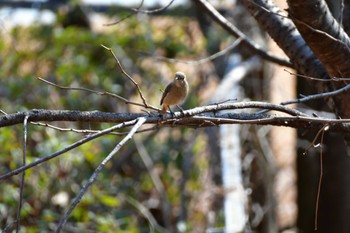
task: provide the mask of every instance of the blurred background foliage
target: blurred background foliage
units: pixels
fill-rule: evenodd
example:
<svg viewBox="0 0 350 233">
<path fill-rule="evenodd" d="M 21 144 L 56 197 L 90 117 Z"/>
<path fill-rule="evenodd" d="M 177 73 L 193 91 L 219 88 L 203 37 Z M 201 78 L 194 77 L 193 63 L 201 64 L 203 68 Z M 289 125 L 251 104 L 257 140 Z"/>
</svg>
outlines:
<svg viewBox="0 0 350 233">
<path fill-rule="evenodd" d="M 112 55 L 99 45 L 102 44 L 113 49 L 128 73 L 139 83 L 144 94 L 150 104 L 158 106 L 162 92 L 160 90 L 170 81 L 177 70 L 182 70 L 190 77 L 189 81 L 192 87 L 192 91 L 184 108 L 193 107 L 203 102 L 210 92 L 213 82 L 206 79 L 199 79 L 197 74 L 202 70 L 208 70 L 209 64 L 197 66 L 189 66 L 179 63 L 167 63 L 153 58 L 151 54 L 188 59 L 198 58 L 205 55 L 207 43 L 195 20 L 187 17 L 155 16 L 140 15 L 131 17 L 116 25 L 108 27 L 100 26 L 113 20 L 98 23 L 101 30 L 92 30 L 86 27 L 62 24 L 64 17 L 60 14 L 55 25 L 43 25 L 39 21 L 28 27 L 18 26 L 1 31 L 3 38 L 0 42 L 0 109 L 8 113 L 33 109 L 60 109 L 90 111 L 94 110 L 116 112 L 141 112 L 140 108 L 128 105 L 106 96 L 99 96 L 80 91 L 68 91 L 49 86 L 35 77 L 41 77 L 60 85 L 112 92 L 132 100 L 140 101 L 134 85 L 121 74 Z M 207 204 L 205 200 L 211 197 L 206 194 L 204 179 L 208 165 L 207 139 L 202 130 L 196 129 L 163 128 L 159 130 L 138 134 L 135 141 L 128 143 L 113 160 L 104 169 L 72 214 L 66 225 L 65 232 L 149 232 L 152 227 L 141 207 L 146 207 L 159 224 L 186 232 L 200 231 L 206 228 Z M 26 172 L 21 226 L 21 232 L 51 232 L 79 190 L 102 160 L 123 137 L 108 135 L 81 146 L 52 160 L 31 169 Z M 71 132 L 63 132 L 46 127 L 28 124 L 27 162 L 49 155 L 84 137 L 84 135 Z M 3 174 L 22 165 L 22 148 L 23 132 L 22 125 L 0 128 L 1 161 L 0 173 Z M 15 219 L 18 204 L 20 176 L 14 176 L 0 183 L 0 223 L 2 228 L 12 223 Z M 112 124 L 54 122 L 55 126 L 66 128 L 85 129 L 104 129 Z M 153 162 L 147 167 L 144 162 L 145 157 Z M 217 226 L 223 226 L 223 219 L 217 218 Z M 160 177 L 161 183 L 155 181 L 151 175 Z M 120 13 L 116 18 L 122 18 L 127 13 Z M 161 185 L 160 190 L 155 187 Z"/>
</svg>

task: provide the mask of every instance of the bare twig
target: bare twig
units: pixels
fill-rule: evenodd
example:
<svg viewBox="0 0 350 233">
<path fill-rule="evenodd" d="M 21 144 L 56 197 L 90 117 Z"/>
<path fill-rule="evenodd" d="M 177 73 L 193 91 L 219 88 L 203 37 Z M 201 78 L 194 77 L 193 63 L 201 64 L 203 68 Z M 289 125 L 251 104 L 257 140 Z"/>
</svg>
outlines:
<svg viewBox="0 0 350 233">
<path fill-rule="evenodd" d="M 349 81 L 350 79 L 350 78 L 343 78 L 333 77 L 330 79 L 325 79 L 317 78 L 305 75 L 299 74 L 294 73 L 289 71 L 286 69 L 284 69 L 284 71 L 291 75 L 298 77 L 305 78 L 311 80 L 319 81 L 323 82 L 327 82 L 342 81 Z"/>
<path fill-rule="evenodd" d="M 146 207 L 136 200 L 128 196 L 126 197 L 126 201 L 139 210 L 139 211 L 149 222 L 151 226 L 151 231 L 149 232 L 154 232 L 154 228 L 155 229 L 160 232 L 165 233 L 169 232 L 169 231 L 158 224 L 156 220 L 150 212 Z"/>
<path fill-rule="evenodd" d="M 137 119 L 133 119 L 135 120 L 128 121 L 103 130 L 102 131 L 88 136 L 74 143 L 69 146 L 58 151 L 48 156 L 43 157 L 31 163 L 4 174 L 0 176 L 0 180 L 2 180 L 12 176 L 15 175 L 19 174 L 19 173 L 35 166 L 44 162 L 52 159 L 79 146 L 94 139 L 118 129 L 134 125 L 137 121 Z"/>
<path fill-rule="evenodd" d="M 138 84 L 124 69 L 118 58 L 112 49 L 101 44 L 101 46 L 110 52 L 113 56 L 116 61 L 119 68 L 123 75 L 125 75 L 135 86 L 136 87 L 141 99 L 142 99 L 144 106 L 144 107 L 148 108 L 149 106 L 146 101 L 146 100 L 143 95 Z"/>
<path fill-rule="evenodd" d="M 171 6 L 174 1 L 175 0 L 170 0 L 170 2 L 166 5 L 162 7 L 156 9 L 150 10 L 144 10 L 136 8 L 132 9 L 133 10 L 138 13 L 142 13 L 149 14 L 157 13 L 165 10 Z"/>
<path fill-rule="evenodd" d="M 71 132 L 85 134 L 89 134 L 101 132 L 101 130 L 95 130 L 85 129 L 79 130 L 81 129 L 67 128 L 63 128 L 52 125 L 46 123 L 36 122 L 29 122 L 33 125 L 43 126 L 46 127 L 63 132 Z M 147 128 L 140 130 L 139 130 L 135 133 L 139 133 L 146 132 L 155 130 L 158 128 L 155 126 L 153 127 Z M 109 135 L 123 136 L 128 134 L 128 132 L 110 132 Z"/>
<path fill-rule="evenodd" d="M 110 26 L 118 24 L 123 21 L 129 18 L 135 14 L 133 11 L 132 13 L 131 13 L 115 22 L 106 24 L 103 24 L 103 26 Z M 144 0 L 141 0 L 140 5 L 136 8 L 132 9 L 134 10 L 138 10 L 143 6 Z"/>
<path fill-rule="evenodd" d="M 283 105 L 287 105 L 292 104 L 305 102 L 318 99 L 325 98 L 341 94 L 342 93 L 350 90 L 350 84 L 347 84 L 347 85 L 337 90 L 333 91 L 327 92 L 311 95 L 305 96 L 301 98 L 293 100 L 282 102 L 279 104 Z"/>
<path fill-rule="evenodd" d="M 134 137 L 136 148 L 142 160 L 146 167 L 155 187 L 161 199 L 161 205 L 163 214 L 163 219 L 165 223 L 166 228 L 167 227 L 171 226 L 171 219 L 170 215 L 171 209 L 169 201 L 167 197 L 165 189 L 162 182 L 160 178 L 153 170 L 153 162 L 150 156 L 142 142 L 138 137 Z"/>
<path fill-rule="evenodd" d="M 302 128 L 314 128 L 324 124 L 328 123 L 333 130 L 344 130 L 349 133 L 349 130 L 342 125 L 350 123 L 350 119 L 333 119 L 325 118 L 292 116 L 281 116 L 267 115 L 264 117 L 252 119 L 234 119 L 230 118 L 230 114 L 218 114 L 215 116 L 210 117 L 208 116 L 194 116 L 190 119 L 185 118 L 176 120 L 176 125 L 174 124 L 172 120 L 167 120 L 169 121 L 163 123 L 163 126 L 168 126 L 164 123 L 166 123 L 172 126 L 181 126 L 184 125 L 188 127 L 193 126 L 191 127 L 198 128 L 201 122 L 201 127 L 208 127 L 213 126 L 213 124 L 219 125 L 226 124 L 245 124 L 268 125 L 283 126 L 287 127 Z M 208 120 L 210 124 L 206 123 Z M 299 126 L 295 126 L 296 123 Z M 198 123 L 195 121 L 198 120 Z"/>
<path fill-rule="evenodd" d="M 164 57 L 160 56 L 152 56 L 152 58 L 157 60 L 170 62 L 175 63 L 179 63 L 191 65 L 198 65 L 214 60 L 219 57 L 227 53 L 235 48 L 242 42 L 242 38 L 239 38 L 232 43 L 232 44 L 220 51 L 208 57 L 197 60 L 189 61 L 171 58 Z M 143 54 L 150 55 L 150 54 L 143 52 L 141 53 Z"/>
<path fill-rule="evenodd" d="M 87 182 L 83 186 L 79 192 L 78 196 L 75 199 L 67 211 L 61 219 L 55 232 L 57 233 L 61 232 L 62 229 L 72 211 L 74 210 L 87 190 L 93 183 L 96 180 L 97 176 L 101 171 L 108 161 L 113 158 L 113 157 L 120 149 L 126 142 L 130 140 L 137 130 L 140 127 L 145 123 L 146 119 L 147 118 L 141 117 L 137 119 L 136 118 L 136 123 L 125 138 L 116 145 L 115 147 L 101 163 L 95 170 L 93 174 L 92 174 Z"/>
<path fill-rule="evenodd" d="M 315 220 L 314 218 L 315 224 L 314 228 L 316 232 L 317 231 L 318 225 L 318 216 L 319 204 L 321 188 L 323 175 L 323 148 L 324 134 L 326 130 L 327 132 L 328 126 L 329 125 L 325 125 L 322 129 L 321 128 L 315 138 L 318 137 L 318 136 L 321 131 L 320 145 L 319 143 L 320 151 L 320 175 L 318 185 L 317 195 L 316 199 L 315 214 Z"/>
<path fill-rule="evenodd" d="M 319 129 L 312 142 L 305 150 L 303 153 L 305 155 L 306 155 L 308 151 L 312 148 L 319 147 L 321 144 L 322 143 L 322 140 L 319 141 L 321 141 L 320 143 L 317 143 L 318 138 L 321 137 L 321 139 L 322 139 L 323 135 L 322 137 L 323 132 L 328 130 L 329 128 L 329 124 L 325 124 L 320 128 L 322 129 Z"/>
<path fill-rule="evenodd" d="M 134 105 L 149 108 L 158 111 L 160 111 L 160 109 L 156 107 L 150 105 L 144 106 L 146 105 L 138 102 L 131 101 L 121 96 L 114 94 L 115 93 L 97 91 L 85 88 L 79 87 L 68 87 L 59 85 L 51 82 L 40 77 L 38 77 L 36 78 L 50 85 L 61 89 L 68 90 L 73 90 L 84 91 L 99 95 L 104 96 L 109 96 L 115 98 L 116 98 L 122 101 L 126 104 L 130 104 Z"/>
<path fill-rule="evenodd" d="M 22 173 L 20 185 L 19 199 L 19 203 L 17 212 L 16 223 L 16 232 L 18 233 L 20 229 L 21 209 L 22 211 L 23 199 L 24 182 L 25 176 L 25 171 L 22 172 Z M 23 166 L 27 165 L 26 164 L 26 148 L 27 142 L 27 124 L 29 116 L 27 114 L 24 119 L 23 126 Z"/>
<path fill-rule="evenodd" d="M 345 92 L 350 90 L 350 84 L 347 84 L 347 85 L 343 87 L 333 91 L 327 92 L 311 95 L 306 96 L 302 96 L 302 98 L 299 98 L 292 100 L 281 102 L 280 105 L 284 105 L 282 106 L 293 104 L 306 102 L 318 99 L 326 98 L 341 94 Z M 312 80 L 326 82 L 335 81 L 339 81 L 350 80 L 350 79 L 346 78 L 338 78 L 326 79 L 322 79 L 304 75 L 296 74 L 293 73 L 285 69 L 283 70 L 285 71 L 291 75 L 294 75 L 299 77 L 306 78 Z M 262 114 L 267 112 L 270 110 L 262 110 L 257 113 Z"/>
<path fill-rule="evenodd" d="M 184 111 L 184 115 L 186 116 L 191 115 L 196 115 L 200 113 L 203 113 L 203 108 L 205 108 L 205 112 L 210 112 L 222 110 L 227 109 L 237 109 L 256 108 L 260 108 L 278 111 L 281 112 L 294 116 L 307 116 L 307 115 L 295 109 L 286 107 L 285 106 L 267 103 L 257 101 L 245 102 L 236 102 L 232 103 L 228 102 L 223 102 L 218 104 L 208 105 L 204 107 L 199 107 Z"/>
<path fill-rule="evenodd" d="M 129 18 L 135 14 L 136 13 L 152 14 L 160 12 L 165 10 L 169 7 L 171 6 L 174 1 L 175 0 L 172 0 L 166 5 L 162 7 L 151 10 L 144 10 L 140 8 L 143 6 L 144 0 L 141 0 L 141 1 L 140 5 L 136 8 L 131 8 L 131 10 L 135 12 L 133 12 L 120 19 L 115 22 L 106 24 L 102 24 L 105 26 L 110 26 L 115 25 Z"/>
</svg>

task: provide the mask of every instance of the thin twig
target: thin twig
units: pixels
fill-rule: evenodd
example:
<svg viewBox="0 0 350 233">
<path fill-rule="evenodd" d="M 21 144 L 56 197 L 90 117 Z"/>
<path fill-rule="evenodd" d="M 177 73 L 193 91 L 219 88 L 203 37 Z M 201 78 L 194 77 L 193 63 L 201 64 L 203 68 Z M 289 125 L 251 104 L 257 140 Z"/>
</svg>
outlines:
<svg viewBox="0 0 350 233">
<path fill-rule="evenodd" d="M 219 104 L 208 105 L 204 107 L 199 107 L 184 111 L 185 115 L 185 116 L 189 116 L 186 114 L 194 115 L 198 115 L 196 114 L 202 113 L 203 108 L 205 108 L 205 112 L 210 112 L 227 109 L 230 109 L 229 105 L 230 106 L 235 106 L 234 109 L 258 108 L 264 108 L 281 112 L 286 113 L 293 116 L 307 116 L 307 115 L 295 109 L 275 104 L 265 103 L 257 101 L 252 101 L 250 102 L 237 102 L 231 103 L 227 102 L 223 102 Z"/>
<path fill-rule="evenodd" d="M 18 233 L 20 229 L 20 225 L 21 213 L 23 202 L 24 183 L 25 177 L 25 171 L 22 172 L 22 173 L 20 185 L 19 199 L 19 203 L 17 212 L 16 223 L 16 232 Z M 23 166 L 27 165 L 26 164 L 26 152 L 27 146 L 26 148 L 27 142 L 27 124 L 29 116 L 27 114 L 24 119 L 23 126 Z"/>
<path fill-rule="evenodd" d="M 2 175 L 0 175 L 0 180 L 2 180 L 12 176 L 15 175 L 19 174 L 19 173 L 35 166 L 42 163 L 52 159 L 79 146 L 94 139 L 118 129 L 134 125 L 137 121 L 137 119 L 129 121 L 128 121 L 114 126 L 106 129 L 94 134 L 88 136 L 74 143 L 69 146 L 58 151 L 48 156 L 40 158 L 41 159 L 36 160 L 33 162 L 24 166 L 18 168 Z"/>
<path fill-rule="evenodd" d="M 169 232 L 169 231 L 158 224 L 156 220 L 153 216 L 151 212 L 143 205 L 141 203 L 134 199 L 129 196 L 126 196 L 126 201 L 139 210 L 139 211 L 149 222 L 151 226 L 150 232 L 154 232 L 154 228 L 155 229 L 160 232 L 165 233 Z"/>
<path fill-rule="evenodd" d="M 101 163 L 95 170 L 93 174 L 92 174 L 87 182 L 83 186 L 79 192 L 79 193 L 67 211 L 63 216 L 60 221 L 55 232 L 57 233 L 61 232 L 62 229 L 72 211 L 73 211 L 80 201 L 83 196 L 86 192 L 89 187 L 93 184 L 97 177 L 97 176 L 101 171 L 108 161 L 112 159 L 113 157 L 127 141 L 129 141 L 135 133 L 139 127 L 141 127 L 146 120 L 147 119 L 143 117 L 139 117 L 141 118 L 136 119 L 136 123 L 125 138 L 116 145 L 115 147 Z"/>
<path fill-rule="evenodd" d="M 318 225 L 318 220 L 319 202 L 321 189 L 323 174 L 323 146 L 324 134 L 328 126 L 329 125 L 325 125 L 320 131 L 322 131 L 321 135 L 320 146 L 320 175 L 318 185 L 317 196 L 316 200 L 315 213 L 315 231 L 317 231 Z"/>
<path fill-rule="evenodd" d="M 327 131 L 329 127 L 329 124 L 324 124 L 321 129 L 319 129 L 313 140 L 309 146 L 307 147 L 303 153 L 305 155 L 306 155 L 308 151 L 312 148 L 314 148 L 320 146 L 320 143 L 317 143 L 318 138 L 321 136 L 322 139 L 322 133 L 323 131 Z"/>
<path fill-rule="evenodd" d="M 283 102 L 279 103 L 282 105 L 286 105 L 298 103 L 301 103 L 313 100 L 330 97 L 333 96 L 338 95 L 349 90 L 350 90 L 350 84 L 347 84 L 347 85 L 339 89 L 333 91 L 327 92 L 311 95 L 305 96 L 302 98 L 297 99 Z"/>
<path fill-rule="evenodd" d="M 283 70 L 291 75 L 298 77 L 305 78 L 311 80 L 319 81 L 323 82 L 327 82 L 342 81 L 349 81 L 350 79 L 350 78 L 343 78 L 333 77 L 330 79 L 325 79 L 317 78 L 305 75 L 299 74 L 294 73 L 287 70 L 288 69 L 283 69 Z"/>
<path fill-rule="evenodd" d="M 168 4 L 162 7 L 156 9 L 150 10 L 144 10 L 136 8 L 131 9 L 138 13 L 151 14 L 157 13 L 165 10 L 169 7 L 171 6 L 174 1 L 175 0 L 171 0 Z"/>
<path fill-rule="evenodd" d="M 199 65 L 207 62 L 212 61 L 218 58 L 219 57 L 224 55 L 235 48 L 242 42 L 242 38 L 239 38 L 232 43 L 232 44 L 220 51 L 208 57 L 197 60 L 188 61 L 184 60 L 177 59 L 164 57 L 160 56 L 152 56 L 152 58 L 157 60 L 170 62 L 175 63 L 180 63 L 190 65 Z M 145 52 L 140 52 L 143 54 L 149 55 L 151 55 Z"/>
<path fill-rule="evenodd" d="M 219 115 L 215 117 L 203 116 L 193 116 L 191 121 L 187 118 L 181 119 L 176 119 L 176 123 L 176 125 L 173 122 L 175 119 L 169 119 L 163 122 L 163 126 L 169 126 L 166 123 L 172 126 L 180 126 L 194 122 L 196 120 L 200 121 L 196 124 L 192 126 L 198 127 L 201 123 L 203 127 L 213 126 L 212 124 L 215 123 L 216 125 L 229 124 L 250 124 L 267 125 L 271 125 L 291 127 L 293 122 L 303 122 L 309 125 L 312 123 L 317 124 L 325 124 L 327 123 L 334 126 L 338 124 L 342 125 L 345 123 L 350 123 L 350 119 L 333 119 L 325 118 L 294 116 L 281 116 L 269 115 L 263 118 L 253 119 L 236 119 L 228 118 L 229 114 L 224 114 L 221 116 Z M 211 124 L 206 124 L 202 123 L 206 121 L 211 121 Z M 278 124 L 275 123 L 278 122 Z"/>
<path fill-rule="evenodd" d="M 113 56 L 116 61 L 119 68 L 123 75 L 125 75 L 135 86 L 136 87 L 141 99 L 142 99 L 143 103 L 145 108 L 148 108 L 149 106 L 146 101 L 146 100 L 143 95 L 138 84 L 124 69 L 118 58 L 114 52 L 111 48 L 104 46 L 106 45 L 101 44 L 101 46 L 110 52 Z"/>
<path fill-rule="evenodd" d="M 145 107 L 145 105 L 141 103 L 137 102 L 131 101 L 121 96 L 117 95 L 113 93 L 107 92 L 97 91 L 86 88 L 78 87 L 68 87 L 59 85 L 44 79 L 40 77 L 37 77 L 37 79 L 50 85 L 61 89 L 67 90 L 71 90 L 84 91 L 92 93 L 98 95 L 105 96 L 109 96 L 115 98 L 116 98 L 122 101 L 126 104 L 130 104 L 138 106 Z M 152 110 L 160 111 L 160 109 L 156 107 L 149 105 L 147 105 L 147 108 L 154 109 Z"/>
<path fill-rule="evenodd" d="M 162 7 L 151 10 L 144 10 L 140 8 L 143 6 L 144 0 L 141 0 L 141 1 L 140 5 L 136 8 L 131 8 L 132 12 L 133 11 L 135 12 L 130 13 L 124 17 L 120 19 L 115 22 L 106 24 L 103 24 L 103 26 L 110 26 L 118 24 L 134 15 L 136 13 L 152 14 L 160 12 L 165 10 L 169 7 L 171 6 L 174 1 L 175 0 L 172 0 L 166 5 Z"/>
<path fill-rule="evenodd" d="M 104 24 L 102 25 L 105 26 L 110 26 L 118 24 L 123 21 L 129 18 L 135 14 L 133 11 L 132 13 L 130 13 L 126 16 L 121 19 L 120 19 L 117 21 L 112 23 Z M 136 8 L 135 8 L 131 10 L 139 9 L 143 6 L 144 0 L 141 0 L 140 5 Z"/>
<path fill-rule="evenodd" d="M 152 160 L 150 156 L 142 142 L 138 137 L 135 137 L 134 139 L 137 151 L 146 167 L 154 185 L 161 199 L 161 203 L 163 215 L 163 219 L 166 227 L 170 227 L 171 225 L 171 216 L 170 218 L 171 207 L 168 199 L 166 193 L 164 186 L 159 176 L 153 171 L 153 167 L 154 165 Z"/>
<path fill-rule="evenodd" d="M 281 102 L 280 105 L 286 106 L 287 105 L 306 102 L 319 99 L 326 98 L 341 94 L 342 93 L 350 90 L 350 84 L 347 84 L 347 85 L 339 89 L 333 91 L 327 92 L 311 95 L 306 96 L 302 96 L 302 98 Z M 263 114 L 269 112 L 270 110 L 265 109 L 257 112 L 255 113 L 259 114 Z M 320 81 L 319 79 L 318 81 Z"/>
<path fill-rule="evenodd" d="M 156 189 L 161 196 L 163 196 L 165 193 L 165 189 L 159 176 L 152 170 L 154 165 L 152 160 L 149 155 L 146 149 L 141 140 L 137 137 L 134 138 L 134 139 L 137 151 L 141 158 L 144 164 L 148 171 Z"/>
<path fill-rule="evenodd" d="M 85 134 L 89 134 L 101 132 L 101 130 L 95 130 L 85 129 L 79 130 L 81 129 L 67 128 L 63 128 L 52 125 L 46 123 L 36 122 L 29 122 L 33 125 L 43 126 L 46 127 L 63 132 L 71 132 Z M 139 130 L 135 133 L 139 133 L 146 132 L 156 130 L 157 128 L 156 126 L 152 126 L 154 127 L 147 128 L 140 130 Z M 128 134 L 128 132 L 110 132 L 109 135 L 123 136 Z"/>
<path fill-rule="evenodd" d="M 69 87 L 56 84 L 40 77 L 37 77 L 37 79 L 50 85 L 61 89 L 68 90 L 73 90 L 84 91 L 99 95 L 105 95 L 110 96 L 116 98 L 125 102 L 127 102 L 129 101 L 125 98 L 115 94 L 109 92 L 105 92 L 97 91 L 91 89 L 80 87 Z"/>
</svg>

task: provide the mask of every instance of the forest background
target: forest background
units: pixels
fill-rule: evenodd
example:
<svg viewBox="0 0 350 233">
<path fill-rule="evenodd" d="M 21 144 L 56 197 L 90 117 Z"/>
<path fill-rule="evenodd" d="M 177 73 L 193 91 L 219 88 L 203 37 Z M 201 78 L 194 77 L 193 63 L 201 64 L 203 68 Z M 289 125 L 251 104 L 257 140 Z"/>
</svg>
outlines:
<svg viewBox="0 0 350 233">
<path fill-rule="evenodd" d="M 222 232 L 229 224 L 228 212 L 243 213 L 243 221 L 236 216 L 232 221 L 247 232 L 310 232 L 317 228 L 319 232 L 337 229 L 337 232 L 348 232 L 349 226 L 345 218 L 350 209 L 347 169 L 350 164 L 343 138 L 348 136 L 347 127 L 335 121 L 336 117 L 348 120 L 344 104 L 336 111 L 324 98 L 297 105 L 302 114 L 288 108 L 283 116 L 296 114 L 292 128 L 271 126 L 289 124 L 289 119 L 258 126 L 261 115 L 249 122 L 262 109 L 282 111 L 269 103 L 275 104 L 316 93 L 327 93 L 327 88 L 320 92 L 322 84 L 309 82 L 313 78 L 322 79 L 318 66 L 302 68 L 303 58 L 298 61 L 284 48 L 289 58 L 283 53 L 267 34 L 266 25 L 261 27 L 251 15 L 253 1 L 216 1 L 211 4 L 244 34 L 235 36 L 204 9 L 208 2 L 203 0 L 179 4 L 159 6 L 144 10 L 142 1 L 133 8 L 115 5 L 86 5 L 76 1 L 51 1 L 34 6 L 41 11 L 48 10 L 54 14 L 54 22 L 47 24 L 42 22 L 38 12 L 38 20 L 27 26 L 1 24 L 0 57 L 0 108 L 4 122 L 8 114 L 36 109 L 90 111 L 148 115 L 160 118 L 151 125 L 145 125 L 103 168 L 70 215 L 64 227 L 64 232 Z M 20 174 L 0 179 L 0 225 L 4 232 L 17 228 L 24 232 L 50 232 L 55 230 L 70 205 L 102 161 L 129 132 L 131 128 L 124 128 L 82 145 L 58 157 L 27 170 L 22 187 Z M 112 127 L 116 123 L 88 121 L 48 121 L 3 126 L 0 130 L 0 176 L 23 166 L 23 152 L 28 164 L 69 146 L 100 130 Z M 137 88 L 127 76 L 137 83 L 148 103 L 157 107 L 165 85 L 172 80 L 176 71 L 186 72 L 191 88 L 184 109 L 210 105 L 252 103 L 248 107 L 232 112 L 241 123 L 230 127 L 208 119 L 197 125 L 186 124 L 176 125 L 182 117 L 180 110 L 176 116 L 169 114 L 165 120 L 176 118 L 170 125 L 146 106 L 136 106 L 134 102 L 143 103 Z M 229 177 L 237 183 L 227 189 L 223 171 L 228 162 L 223 162 L 224 147 L 234 147 L 235 151 L 228 153 L 239 162 L 229 169 Z M 228 193 L 236 193 L 238 204 L 231 211 L 227 209 Z M 270 15 L 289 20 L 286 13 L 267 11 Z M 311 119 L 306 123 L 296 121 L 305 115 L 319 119 Z M 125 98 L 129 103 L 119 99 L 101 92 L 113 93 Z M 3 1 L 2 6 L 25 2 Z M 309 76 L 295 78 L 291 73 L 301 73 Z M 73 88 L 84 88 L 101 93 L 94 93 Z M 39 77 L 56 84 L 56 86 L 43 82 Z M 247 41 L 260 46 L 254 50 Z M 257 105 L 250 101 L 261 101 L 266 104 Z M 120 59 L 120 67 L 111 51 Z M 335 74 L 327 67 L 328 75 Z M 280 9 L 286 9 L 288 5 L 280 5 Z M 300 44 L 293 44 L 295 52 Z M 259 10 L 267 12 L 261 4 Z M 121 65 L 127 75 L 120 71 Z"/>
</svg>

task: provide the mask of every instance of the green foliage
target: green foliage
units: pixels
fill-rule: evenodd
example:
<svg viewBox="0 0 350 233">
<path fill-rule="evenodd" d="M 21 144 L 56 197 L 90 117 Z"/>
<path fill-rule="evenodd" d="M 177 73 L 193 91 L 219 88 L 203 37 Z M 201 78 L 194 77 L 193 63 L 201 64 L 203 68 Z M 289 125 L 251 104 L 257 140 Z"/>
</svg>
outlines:
<svg viewBox="0 0 350 233">
<path fill-rule="evenodd" d="M 113 49 L 126 70 L 139 82 L 146 97 L 151 104 L 158 105 L 161 93 L 159 89 L 161 81 L 158 76 L 161 66 L 140 55 L 139 51 L 154 51 L 156 47 L 167 57 L 184 57 L 203 52 L 204 41 L 199 35 L 195 45 L 191 44 L 186 26 L 191 23 L 190 19 L 177 19 L 165 17 L 157 17 L 147 22 L 141 22 L 133 17 L 117 25 L 110 32 L 100 33 L 74 27 L 63 28 L 59 26 L 35 24 L 29 27 L 17 27 L 10 30 L 11 41 L 0 41 L 1 60 L 0 73 L 0 109 L 10 113 L 34 108 L 115 111 L 123 112 L 140 110 L 131 108 L 116 100 L 79 91 L 66 91 L 44 84 L 35 77 L 39 76 L 63 86 L 82 87 L 96 90 L 112 92 L 131 99 L 138 97 L 133 85 L 121 74 L 112 55 L 99 45 L 103 44 Z M 95 183 L 81 201 L 68 220 L 67 226 L 80 231 L 107 232 L 149 232 L 150 224 L 140 210 L 126 202 L 120 196 L 129 196 L 147 206 L 148 200 L 158 200 L 159 204 L 148 207 L 156 212 L 161 212 L 161 199 L 149 172 L 137 152 L 135 145 L 131 143 L 118 154 L 111 163 L 106 166 Z M 54 159 L 27 171 L 21 224 L 25 232 L 45 232 L 52 231 L 80 189 L 98 165 L 123 137 L 109 135 L 81 146 Z M 192 130 L 166 129 L 149 138 L 147 132 L 142 138 L 154 164 L 152 171 L 160 177 L 171 208 L 179 209 L 181 204 L 181 193 L 186 192 L 188 196 L 185 206 L 190 205 L 202 188 L 201 177 L 208 166 L 206 156 L 206 138 Z M 28 163 L 66 147 L 85 136 L 70 132 L 62 132 L 42 126 L 30 125 L 28 129 Z M 1 175 L 22 165 L 22 126 L 0 129 L 0 142 L 1 146 L 0 167 Z M 19 192 L 19 176 L 15 176 L 0 185 L 0 221 L 2 226 L 11 223 L 16 215 Z M 186 225 L 189 233 L 205 220 L 204 213 L 188 208 L 188 215 L 193 217 L 197 222 L 188 219 Z M 53 123 L 62 128 L 103 129 L 111 124 L 68 123 Z M 185 190 L 180 190 L 179 185 L 183 176 L 183 168 L 188 162 L 191 166 L 186 183 Z M 56 194 L 64 192 L 68 199 L 57 203 L 53 201 Z M 178 211 L 171 211 L 171 222 L 175 224 L 179 215 Z M 198 103 L 197 97 L 192 93 L 190 104 Z M 163 222 L 162 214 L 154 216 L 158 222 Z M 162 68 L 171 69 L 171 65 L 162 64 Z M 166 30 L 170 25 L 172 30 Z"/>
</svg>

